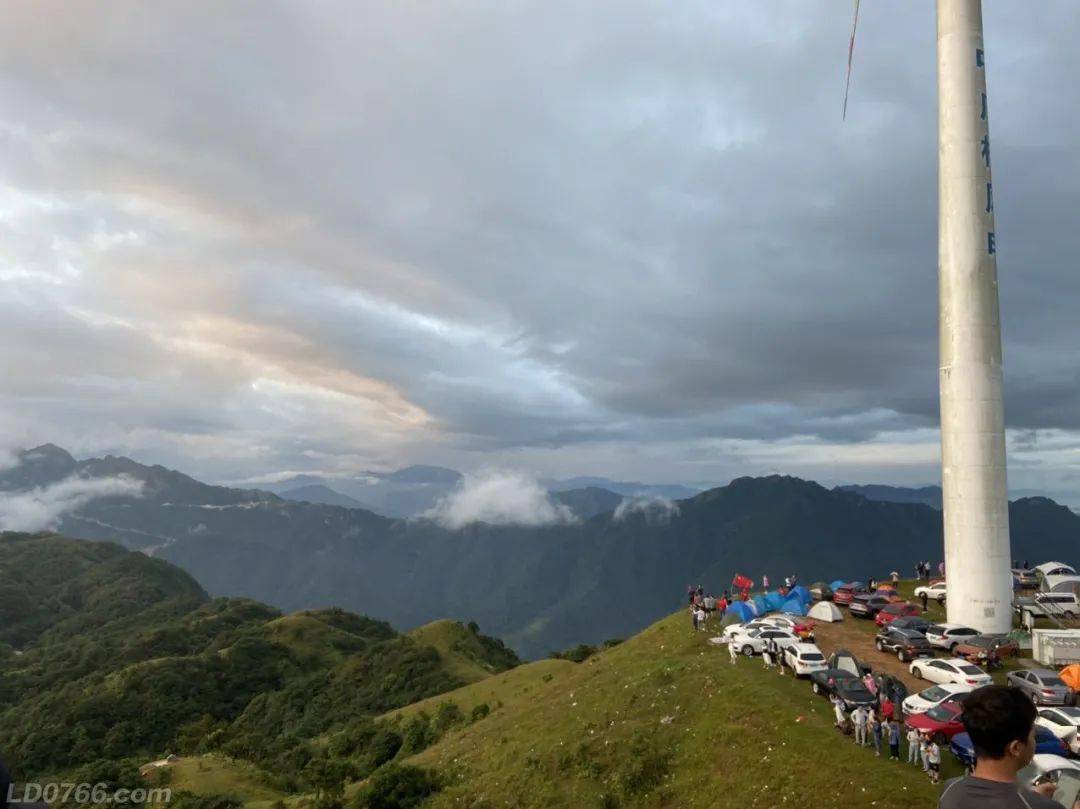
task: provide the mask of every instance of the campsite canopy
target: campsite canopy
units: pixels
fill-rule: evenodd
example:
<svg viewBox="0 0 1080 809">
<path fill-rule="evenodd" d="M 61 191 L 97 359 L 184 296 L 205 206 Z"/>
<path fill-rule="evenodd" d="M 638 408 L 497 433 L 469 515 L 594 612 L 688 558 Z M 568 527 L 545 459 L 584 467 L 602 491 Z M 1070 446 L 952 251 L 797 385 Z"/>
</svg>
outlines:
<svg viewBox="0 0 1080 809">
<path fill-rule="evenodd" d="M 798 585 L 789 592 L 789 598 L 797 598 L 804 606 L 809 604 L 811 601 L 811 597 L 808 589 L 800 585 Z"/>
<path fill-rule="evenodd" d="M 751 620 L 757 615 L 749 603 L 744 601 L 734 601 L 728 608 L 727 613 L 735 616 L 745 623 Z"/>
<path fill-rule="evenodd" d="M 845 580 L 835 580 L 830 583 L 829 587 L 834 591 L 846 584 Z"/>
<path fill-rule="evenodd" d="M 1043 578 L 1040 587 L 1040 592 L 1070 592 L 1080 594 L 1080 576 L 1066 575 L 1050 575 Z"/>
<path fill-rule="evenodd" d="M 770 611 L 780 610 L 787 598 L 778 592 L 771 592 L 766 594 L 763 598 L 767 608 Z"/>
<path fill-rule="evenodd" d="M 782 612 L 794 615 L 801 616 L 806 615 L 806 608 L 802 601 L 798 598 L 789 598 L 781 607 Z"/>
<path fill-rule="evenodd" d="M 833 602 L 827 601 L 820 601 L 813 606 L 807 614 L 809 617 L 826 622 L 834 622 L 842 620 L 842 615 L 839 609 Z"/>
<path fill-rule="evenodd" d="M 764 615 L 773 610 L 768 603 L 763 595 L 758 594 L 752 597 L 751 602 L 757 615 Z"/>
</svg>

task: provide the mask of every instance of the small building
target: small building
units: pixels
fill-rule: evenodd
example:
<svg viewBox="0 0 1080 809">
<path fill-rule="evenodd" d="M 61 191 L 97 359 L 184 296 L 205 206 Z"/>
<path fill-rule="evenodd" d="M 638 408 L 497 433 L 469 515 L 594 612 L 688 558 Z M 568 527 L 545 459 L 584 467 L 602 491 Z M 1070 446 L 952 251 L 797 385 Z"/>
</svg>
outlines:
<svg viewBox="0 0 1080 809">
<path fill-rule="evenodd" d="M 1035 629 L 1032 633 L 1032 648 L 1033 658 L 1042 665 L 1054 668 L 1060 668 L 1072 663 L 1080 662 L 1080 630 L 1072 629 Z"/>
</svg>

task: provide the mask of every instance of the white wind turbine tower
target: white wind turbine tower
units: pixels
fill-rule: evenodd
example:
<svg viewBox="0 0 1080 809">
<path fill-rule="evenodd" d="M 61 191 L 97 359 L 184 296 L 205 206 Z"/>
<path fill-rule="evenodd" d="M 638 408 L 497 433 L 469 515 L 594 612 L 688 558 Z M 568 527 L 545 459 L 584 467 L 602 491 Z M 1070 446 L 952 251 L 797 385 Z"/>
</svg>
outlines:
<svg viewBox="0 0 1080 809">
<path fill-rule="evenodd" d="M 940 398 L 944 535 L 944 555 L 948 580 L 947 619 L 991 634 L 1010 631 L 1012 586 L 1002 385 L 1002 360 L 995 233 L 981 0 L 937 0 L 937 37 L 939 137 L 939 278 Z M 848 56 L 847 87 L 850 80 L 859 5 L 857 0 Z M 843 106 L 846 117 L 847 88 Z"/>
</svg>

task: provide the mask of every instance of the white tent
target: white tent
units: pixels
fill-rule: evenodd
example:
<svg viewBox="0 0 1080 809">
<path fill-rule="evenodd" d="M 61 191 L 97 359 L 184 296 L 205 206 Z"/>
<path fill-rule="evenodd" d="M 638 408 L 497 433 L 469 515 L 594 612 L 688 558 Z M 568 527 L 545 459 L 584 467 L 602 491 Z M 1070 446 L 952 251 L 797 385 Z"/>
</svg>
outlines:
<svg viewBox="0 0 1080 809">
<path fill-rule="evenodd" d="M 1038 565 L 1033 569 L 1044 576 L 1057 575 L 1074 575 L 1078 572 L 1074 568 L 1064 563 L 1051 561 Z"/>
<path fill-rule="evenodd" d="M 1069 592 L 1080 594 L 1080 576 L 1070 575 L 1050 575 L 1043 578 L 1040 588 L 1041 592 Z"/>
<path fill-rule="evenodd" d="M 807 614 L 808 617 L 827 622 L 834 622 L 842 620 L 842 615 L 838 607 L 832 601 L 821 601 L 813 605 Z"/>
</svg>

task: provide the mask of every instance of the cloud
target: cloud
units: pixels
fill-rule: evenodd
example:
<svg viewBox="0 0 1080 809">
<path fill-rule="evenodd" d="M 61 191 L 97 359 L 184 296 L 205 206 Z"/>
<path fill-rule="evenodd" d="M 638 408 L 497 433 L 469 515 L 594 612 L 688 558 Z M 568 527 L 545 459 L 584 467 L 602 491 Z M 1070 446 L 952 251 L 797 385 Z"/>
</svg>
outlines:
<svg viewBox="0 0 1080 809">
<path fill-rule="evenodd" d="M 10 491 L 0 492 L 0 530 L 23 531 L 40 531 L 54 528 L 63 515 L 79 508 L 96 499 L 104 497 L 137 497 L 142 495 L 143 483 L 124 476 L 91 479 L 74 476 L 47 486 L 23 491 Z"/>
<path fill-rule="evenodd" d="M 489 470 L 479 473 L 466 475 L 457 489 L 442 499 L 431 509 L 422 515 L 437 522 L 448 529 L 457 530 L 469 524 L 479 522 L 497 525 L 513 524 L 531 526 L 572 523 L 576 520 L 571 510 L 564 505 L 555 503 L 535 478 L 520 472 L 510 471 Z"/>
<path fill-rule="evenodd" d="M 624 499 L 617 507 L 613 516 L 616 522 L 622 521 L 636 514 L 642 514 L 649 523 L 665 523 L 681 512 L 677 503 L 667 498 L 656 496 L 640 496 Z"/>
</svg>

